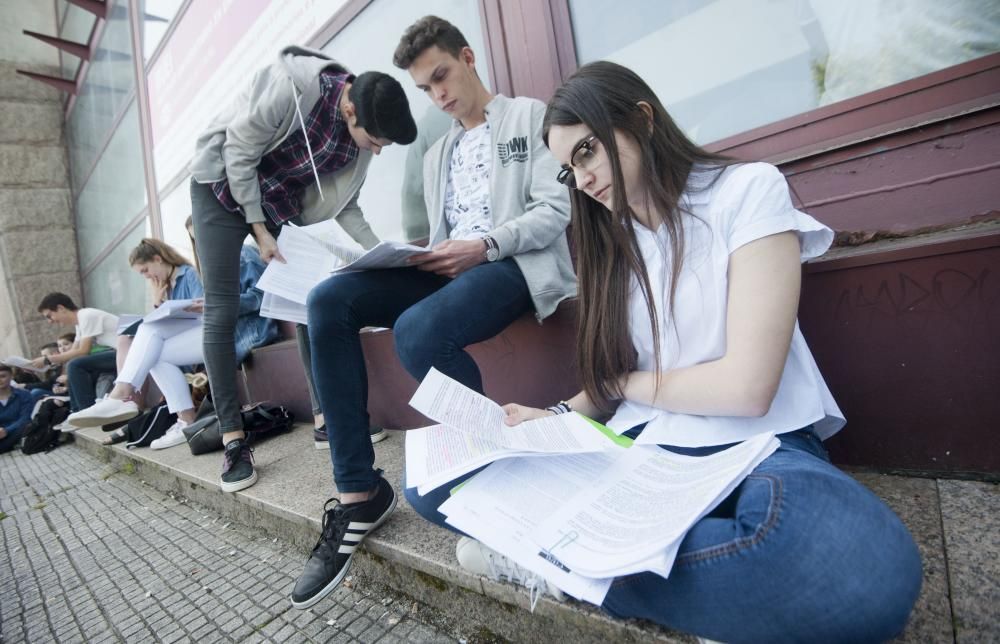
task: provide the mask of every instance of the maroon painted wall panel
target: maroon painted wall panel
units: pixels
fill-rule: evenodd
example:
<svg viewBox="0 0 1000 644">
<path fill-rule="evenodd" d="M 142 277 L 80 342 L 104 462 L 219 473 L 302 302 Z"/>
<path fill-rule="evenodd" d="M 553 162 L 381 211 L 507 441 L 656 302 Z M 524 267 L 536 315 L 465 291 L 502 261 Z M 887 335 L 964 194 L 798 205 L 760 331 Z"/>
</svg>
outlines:
<svg viewBox="0 0 1000 644">
<path fill-rule="evenodd" d="M 835 461 L 852 465 L 913 470 L 1000 472 L 1000 395 L 1000 234 L 994 234 L 991 246 L 958 252 L 929 256 L 823 272 L 806 272 L 799 315 L 801 327 L 833 394 L 849 420 L 846 429 L 826 443 Z"/>
<path fill-rule="evenodd" d="M 515 402 L 535 406 L 547 406 L 576 393 L 580 387 L 575 367 L 575 302 L 563 303 L 555 314 L 539 326 L 532 315 L 523 316 L 502 333 L 491 340 L 471 346 L 469 350 L 480 367 L 487 396 L 501 404 Z M 369 412 L 373 423 L 395 429 L 409 429 L 432 424 L 407 404 L 418 384 L 403 368 L 396 356 L 391 331 L 363 334 L 363 344 L 369 379 Z"/>
<path fill-rule="evenodd" d="M 928 227 L 962 223 L 1000 209 L 1000 123 L 952 135 L 929 139 L 900 147 L 881 141 L 873 153 L 812 169 L 804 168 L 805 163 L 782 167 L 805 210 L 838 231 L 867 231 L 882 230 L 901 232 Z M 878 147 L 890 148 L 878 153 Z"/>
<path fill-rule="evenodd" d="M 532 314 L 523 316 L 497 337 L 469 348 L 480 367 L 487 396 L 500 403 L 513 402 L 539 406 L 551 405 L 580 391 L 574 366 L 575 302 L 566 302 L 542 325 L 538 325 Z M 361 335 L 369 383 L 369 413 L 373 424 L 394 429 L 410 429 L 432 424 L 407 404 L 418 384 L 403 368 L 396 355 L 391 331 L 362 331 Z M 294 339 L 254 350 L 253 358 L 245 368 L 247 387 L 253 400 L 272 400 L 286 405 L 305 423 L 311 419 L 310 403 L 304 374 Z"/>
</svg>

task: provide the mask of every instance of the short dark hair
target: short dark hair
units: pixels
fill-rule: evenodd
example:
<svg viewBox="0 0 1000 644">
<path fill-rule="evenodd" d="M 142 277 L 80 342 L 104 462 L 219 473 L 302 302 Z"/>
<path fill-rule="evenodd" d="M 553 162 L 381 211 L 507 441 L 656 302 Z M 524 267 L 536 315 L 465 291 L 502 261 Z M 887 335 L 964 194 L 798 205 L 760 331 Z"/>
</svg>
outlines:
<svg viewBox="0 0 1000 644">
<path fill-rule="evenodd" d="M 75 343 L 76 336 L 75 332 L 69 332 L 58 336 L 57 340 L 65 340 L 71 343 Z"/>
<path fill-rule="evenodd" d="M 13 369 L 11 366 L 4 364 L 0 364 L 0 372 L 7 372 L 12 374 L 13 376 Z"/>
<path fill-rule="evenodd" d="M 39 313 L 45 310 L 55 311 L 60 305 L 71 311 L 76 311 L 80 309 L 69 296 L 60 292 L 52 292 L 45 296 L 41 301 L 37 309 Z"/>
<path fill-rule="evenodd" d="M 402 36 L 394 53 L 393 60 L 394 65 L 401 69 L 408 69 L 412 64 L 414 60 L 430 47 L 436 46 L 458 58 L 462 49 L 469 46 L 466 39 L 460 30 L 448 21 L 433 15 L 429 15 L 420 19 L 409 27 Z"/>
<path fill-rule="evenodd" d="M 43 345 L 39 348 L 39 353 L 47 349 L 52 350 L 58 350 L 58 344 L 55 342 L 50 342 Z"/>
<path fill-rule="evenodd" d="M 348 97 L 354 105 L 357 124 L 374 137 L 388 139 L 396 144 L 407 145 L 415 140 L 417 131 L 404 90 L 397 80 L 382 72 L 370 71 L 356 77 L 348 90 Z"/>
</svg>

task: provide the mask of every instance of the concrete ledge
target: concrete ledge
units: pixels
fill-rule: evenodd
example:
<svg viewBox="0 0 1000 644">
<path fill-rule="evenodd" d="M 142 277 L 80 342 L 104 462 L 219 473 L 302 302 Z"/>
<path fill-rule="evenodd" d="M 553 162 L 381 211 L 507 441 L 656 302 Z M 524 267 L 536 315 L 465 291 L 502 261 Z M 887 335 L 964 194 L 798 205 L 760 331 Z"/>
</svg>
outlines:
<svg viewBox="0 0 1000 644">
<path fill-rule="evenodd" d="M 439 610 L 471 632 L 515 642 L 566 641 L 582 644 L 603 642 L 692 642 L 694 638 L 665 630 L 649 623 L 612 620 L 594 607 L 571 601 L 561 604 L 545 597 L 531 614 L 524 590 L 470 575 L 458 566 L 453 553 L 458 536 L 423 521 L 402 498 L 393 517 L 366 541 L 351 573 L 362 583 L 385 585 Z M 1000 541 L 987 535 L 999 535 L 1000 486 L 987 483 L 893 476 L 856 470 L 852 474 L 897 512 L 916 539 L 925 566 L 922 592 L 901 642 L 955 641 L 988 641 L 1000 640 L 1000 627 L 991 616 L 1000 597 Z M 118 467 L 133 469 L 150 485 L 208 506 L 233 520 L 292 543 L 304 560 L 319 535 L 322 505 L 334 492 L 328 451 L 314 449 L 310 427 L 298 424 L 293 431 L 260 444 L 254 454 L 261 481 L 241 493 L 223 494 L 217 485 L 222 453 L 193 457 L 184 445 L 165 450 L 106 448 L 97 443 L 105 435 L 98 428 L 78 431 L 77 446 Z M 389 431 L 389 437 L 375 446 L 377 466 L 385 470 L 387 479 L 400 491 L 404 431 Z"/>
<path fill-rule="evenodd" d="M 404 432 L 391 431 L 388 438 L 375 446 L 377 463 L 400 494 L 400 502 L 392 518 L 367 540 L 350 573 L 364 583 L 383 584 L 446 613 L 452 619 L 469 626 L 469 630 L 514 641 L 571 641 L 581 644 L 615 642 L 694 642 L 690 636 L 669 632 L 653 624 L 613 620 L 594 607 L 571 601 L 562 604 L 543 597 L 532 614 L 528 609 L 528 595 L 522 589 L 471 575 L 459 568 L 454 555 L 457 535 L 427 523 L 413 511 L 401 495 Z M 303 562 L 319 536 L 323 503 L 335 493 L 332 482 L 329 451 L 314 448 L 311 427 L 299 424 L 292 432 L 260 444 L 253 455 L 261 478 L 255 486 L 235 494 L 223 494 L 218 486 L 221 452 L 194 457 L 184 445 L 165 450 L 108 448 L 98 444 L 105 434 L 97 428 L 78 431 L 76 446 L 120 468 L 133 468 L 141 478 L 158 489 L 180 495 L 214 509 L 229 518 L 294 544 L 301 552 Z"/>
</svg>

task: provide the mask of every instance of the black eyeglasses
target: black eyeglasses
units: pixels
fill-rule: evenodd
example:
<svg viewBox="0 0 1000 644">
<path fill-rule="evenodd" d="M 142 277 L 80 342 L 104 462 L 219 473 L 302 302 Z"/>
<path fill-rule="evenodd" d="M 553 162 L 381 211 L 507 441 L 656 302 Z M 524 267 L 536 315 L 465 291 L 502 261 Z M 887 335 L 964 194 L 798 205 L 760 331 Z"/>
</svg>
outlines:
<svg viewBox="0 0 1000 644">
<path fill-rule="evenodd" d="M 598 140 L 596 135 L 590 135 L 576 144 L 571 154 L 569 166 L 563 166 L 557 177 L 557 181 L 570 188 L 576 189 L 576 180 L 573 168 L 578 168 L 585 171 L 592 169 L 596 166 L 595 162 L 597 158 L 594 145 Z"/>
</svg>

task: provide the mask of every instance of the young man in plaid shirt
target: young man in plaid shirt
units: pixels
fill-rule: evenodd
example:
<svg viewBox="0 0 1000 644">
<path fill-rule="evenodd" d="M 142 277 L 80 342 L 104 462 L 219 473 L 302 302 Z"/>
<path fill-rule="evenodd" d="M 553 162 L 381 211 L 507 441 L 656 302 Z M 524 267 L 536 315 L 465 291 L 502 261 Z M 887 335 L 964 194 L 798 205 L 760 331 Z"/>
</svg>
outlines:
<svg viewBox="0 0 1000 644">
<path fill-rule="evenodd" d="M 281 225 L 293 220 L 304 225 L 333 217 L 362 246 L 369 249 L 378 242 L 358 206 L 357 197 L 373 155 L 391 143 L 410 144 L 417 133 L 402 86 L 391 77 L 379 72 L 367 72 L 355 77 L 345 67 L 321 52 L 294 46 L 282 50 L 277 61 L 256 73 L 248 88 L 219 113 L 198 140 L 191 166 L 192 214 L 206 299 L 204 314 L 204 354 L 225 449 L 221 486 L 224 491 L 238 491 L 256 483 L 257 477 L 242 427 L 235 379 L 236 363 L 234 336 L 239 300 L 239 254 L 246 234 L 254 234 L 264 261 L 283 260 L 274 241 Z"/>
</svg>

